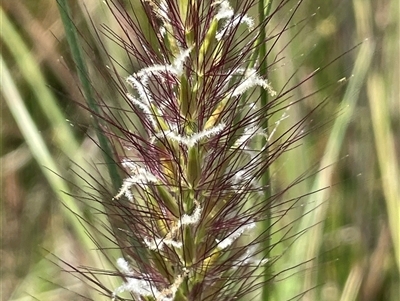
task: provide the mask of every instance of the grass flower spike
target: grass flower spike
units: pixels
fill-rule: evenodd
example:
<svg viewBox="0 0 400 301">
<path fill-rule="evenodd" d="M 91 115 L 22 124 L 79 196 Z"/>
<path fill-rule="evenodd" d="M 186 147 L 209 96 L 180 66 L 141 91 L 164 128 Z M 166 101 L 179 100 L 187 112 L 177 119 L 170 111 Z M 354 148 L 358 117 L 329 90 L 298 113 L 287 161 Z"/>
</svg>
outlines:
<svg viewBox="0 0 400 301">
<path fill-rule="evenodd" d="M 1 98 L 1 211 L 1 300 L 117 301 L 400 301 L 400 84 L 400 6 L 398 0 L 317 0 L 11 0 L 0 2 L 1 73 L 0 88 Z"/>
<path fill-rule="evenodd" d="M 150 36 L 119 4 L 107 2 L 126 36 L 118 37 L 116 42 L 127 51 L 127 56 L 134 64 L 127 75 L 118 74 L 114 82 L 127 109 L 120 109 L 104 105 L 98 115 L 104 122 L 104 132 L 108 135 L 125 176 L 119 189 L 108 202 L 112 212 L 108 217 L 120 225 L 113 230 L 116 247 L 122 251 L 123 258 L 113 259 L 121 279 L 120 286 L 108 289 L 92 278 L 112 300 L 200 301 L 207 300 L 247 300 L 262 288 L 268 290 L 273 278 L 272 260 L 268 255 L 273 246 L 269 243 L 270 227 L 265 228 L 265 221 L 271 222 L 271 213 L 278 199 L 287 189 L 271 193 L 268 176 L 271 164 L 303 136 L 303 122 L 298 122 L 283 134 L 275 139 L 273 135 L 276 129 L 268 127 L 267 121 L 274 114 L 283 114 L 277 125 L 285 118 L 290 104 L 282 106 L 291 88 L 277 92 L 257 62 L 265 62 L 266 58 L 259 55 L 259 46 L 269 40 L 260 40 L 260 29 L 266 26 L 269 19 L 256 21 L 249 16 L 249 10 L 257 3 L 250 0 L 238 3 L 234 9 L 228 1 L 161 0 L 141 2 L 150 26 Z M 267 104 L 260 100 L 260 94 L 269 99 Z"/>
<path fill-rule="evenodd" d="M 134 149 L 136 154 L 123 158 L 123 165 L 129 174 L 114 200 L 126 197 L 130 202 L 128 206 L 132 222 L 129 230 L 138 235 L 148 255 L 149 263 L 131 279 L 133 273 L 128 265 L 137 265 L 120 258 L 117 263 L 127 280 L 112 293 L 115 300 L 124 290 L 139 298 L 152 297 L 156 300 L 204 300 L 209 298 L 226 299 L 250 290 L 252 281 L 248 283 L 248 273 L 256 269 L 250 265 L 255 252 L 244 246 L 242 240 L 255 231 L 256 221 L 262 219 L 262 212 L 266 210 L 268 201 L 260 202 L 260 194 L 254 193 L 252 187 L 262 188 L 258 183 L 260 174 L 267 166 L 258 161 L 259 167 L 247 168 L 248 164 L 255 164 L 257 155 L 250 157 L 243 151 L 252 144 L 251 139 L 261 128 L 260 116 L 266 109 L 242 96 L 258 87 L 267 90 L 272 96 L 276 94 L 266 79 L 259 75 L 257 69 L 248 67 L 249 51 L 233 57 L 235 34 L 243 23 L 250 29 L 245 46 L 250 48 L 257 38 L 256 32 L 252 32 L 253 22 L 244 12 L 234 12 L 228 1 L 215 1 L 209 5 L 201 3 L 202 8 L 191 2 L 186 3 L 187 12 L 177 11 L 178 1 L 164 1 L 159 4 L 152 3 L 149 18 L 162 18 L 162 26 L 154 28 L 162 43 L 169 44 L 169 49 L 162 49 L 162 56 L 151 53 L 154 57 L 139 71 L 127 77 L 130 90 L 125 96 L 141 119 L 147 134 L 126 133 L 123 138 L 129 149 Z M 236 260 L 242 264 L 228 264 Z M 242 123 L 247 125 L 244 132 Z"/>
</svg>

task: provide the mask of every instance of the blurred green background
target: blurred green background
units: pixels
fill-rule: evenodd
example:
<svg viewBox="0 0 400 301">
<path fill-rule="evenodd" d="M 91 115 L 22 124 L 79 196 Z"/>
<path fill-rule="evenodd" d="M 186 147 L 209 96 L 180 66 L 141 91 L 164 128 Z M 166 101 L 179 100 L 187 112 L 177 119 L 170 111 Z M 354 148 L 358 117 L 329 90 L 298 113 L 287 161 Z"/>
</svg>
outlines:
<svg viewBox="0 0 400 301">
<path fill-rule="evenodd" d="M 305 1 L 293 22 L 300 22 L 280 39 L 272 53 L 286 58 L 270 72 L 270 79 L 276 87 L 281 87 L 293 73 L 292 83 L 298 81 L 359 43 L 358 47 L 293 92 L 295 100 L 329 84 L 337 83 L 290 109 L 289 118 L 296 118 L 326 97 L 330 97 L 325 108 L 313 117 L 313 125 L 329 123 L 305 138 L 302 144 L 275 164 L 273 183 L 274 187 L 283 187 L 315 163 L 321 168 L 332 165 L 297 186 L 291 197 L 324 187 L 330 187 L 305 199 L 296 212 L 288 214 L 287 220 L 293 219 L 300 212 L 313 211 L 293 225 L 297 232 L 316 224 L 292 246 L 283 244 L 276 252 L 286 254 L 276 265 L 277 272 L 309 259 L 313 260 L 277 277 L 274 291 L 275 301 L 287 300 L 296 292 L 315 287 L 302 300 L 352 301 L 400 300 L 400 173 L 399 158 L 400 154 L 399 27 L 399 2 L 395 0 L 374 1 L 370 0 L 334 1 Z M 88 249 L 94 249 L 81 227 L 62 203 L 78 213 L 86 209 L 64 192 L 76 192 L 74 185 L 83 188 L 84 182 L 71 171 L 75 163 L 96 177 L 92 164 L 102 161 L 98 148 L 87 136 L 94 137 L 90 115 L 77 104 L 84 103 L 55 0 L 24 1 L 20 0 L 3 0 L 1 6 L 1 214 L 1 300 L 79 300 L 71 291 L 100 300 L 99 296 L 51 262 L 57 260 L 46 252 L 53 253 L 74 265 L 102 264 L 102 260 L 89 254 Z M 97 57 L 87 61 L 90 67 L 101 62 L 94 43 L 91 21 L 99 28 L 104 23 L 116 30 L 115 21 L 101 0 L 72 2 L 74 20 L 85 41 L 88 57 Z M 124 62 L 123 51 L 105 39 L 117 60 Z M 295 37 L 304 18 L 308 21 L 299 36 Z M 105 90 L 104 79 L 97 78 Z M 346 77 L 346 86 L 339 80 Z M 284 122 L 277 131 L 284 131 Z"/>
</svg>

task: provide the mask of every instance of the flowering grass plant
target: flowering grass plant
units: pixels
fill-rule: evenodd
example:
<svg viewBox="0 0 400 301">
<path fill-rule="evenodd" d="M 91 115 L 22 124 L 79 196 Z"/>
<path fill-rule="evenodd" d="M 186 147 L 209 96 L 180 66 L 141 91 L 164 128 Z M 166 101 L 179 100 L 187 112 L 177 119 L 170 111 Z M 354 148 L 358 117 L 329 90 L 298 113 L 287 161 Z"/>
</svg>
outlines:
<svg viewBox="0 0 400 301">
<path fill-rule="evenodd" d="M 122 278 L 117 287 L 106 287 L 93 270 L 73 268 L 99 287 L 101 292 L 113 300 L 248 300 L 258 295 L 264 300 L 269 300 L 275 277 L 274 263 L 279 257 L 271 257 L 271 252 L 280 242 L 296 238 L 300 233 L 291 233 L 289 221 L 287 232 L 283 227 L 277 234 L 271 231 L 301 197 L 282 201 L 284 194 L 304 177 L 300 175 L 289 187 L 272 189 L 271 166 L 287 151 L 298 144 L 310 129 L 307 125 L 308 119 L 318 106 L 277 134 L 277 130 L 283 120 L 288 119 L 289 108 L 301 100 L 292 99 L 291 92 L 311 78 L 317 70 L 298 83 L 277 88 L 269 77 L 269 70 L 276 68 L 280 61 L 279 57 L 269 59 L 269 47 L 273 47 L 289 27 L 289 23 L 302 1 L 289 8 L 286 20 L 266 34 L 271 19 L 292 2 L 283 0 L 272 10 L 270 2 L 248 0 L 236 3 L 235 9 L 229 1 L 201 1 L 151 0 L 141 2 L 150 30 L 145 30 L 134 11 L 116 2 L 106 2 L 114 15 L 123 35 L 118 35 L 107 28 L 107 33 L 125 52 L 133 68 L 123 67 L 125 75 L 118 71 L 120 67 L 110 54 L 111 86 L 119 91 L 122 107 L 111 106 L 100 94 L 93 96 L 89 86 L 84 87 L 85 97 L 96 99 L 88 108 L 96 120 L 100 146 L 116 160 L 109 161 L 109 165 L 118 166 L 117 174 L 124 174 L 121 181 L 110 172 L 116 191 L 108 193 L 114 197 L 97 200 L 106 207 L 105 213 L 110 222 L 106 236 L 123 255 L 119 258 L 107 257 L 117 270 L 108 275 Z M 251 18 L 251 12 L 258 8 L 258 19 Z"/>
<path fill-rule="evenodd" d="M 264 1 L 238 0 L 221 1 L 59 0 L 13 1 L 0 4 L 1 76 L 0 87 L 2 114 L 0 119 L 1 267 L 0 280 L 2 299 L 11 301 L 40 300 L 107 300 L 206 299 L 340 301 L 376 301 L 399 300 L 400 234 L 399 150 L 399 6 L 396 0 L 307 1 L 287 0 Z M 360 47 L 345 56 L 337 56 L 361 42 Z"/>
</svg>

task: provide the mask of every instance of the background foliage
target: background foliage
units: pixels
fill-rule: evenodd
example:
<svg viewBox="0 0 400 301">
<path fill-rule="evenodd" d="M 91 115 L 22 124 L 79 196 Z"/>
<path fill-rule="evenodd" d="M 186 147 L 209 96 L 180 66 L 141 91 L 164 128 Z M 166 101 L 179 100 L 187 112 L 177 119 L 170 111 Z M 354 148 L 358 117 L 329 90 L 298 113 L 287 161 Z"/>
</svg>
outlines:
<svg viewBox="0 0 400 301">
<path fill-rule="evenodd" d="M 399 300 L 400 241 L 400 218 L 399 157 L 400 153 L 399 28 L 399 3 L 393 0 L 375 1 L 332 1 L 308 1 L 303 4 L 295 20 L 307 19 L 306 25 L 299 37 L 295 38 L 300 25 L 281 38 L 276 49 L 284 49 L 285 62 L 270 73 L 271 81 L 284 82 L 292 73 L 297 81 L 362 41 L 362 45 L 340 59 L 326 72 L 322 72 L 295 92 L 298 98 L 344 77 L 350 78 L 346 87 L 336 83 L 333 89 L 325 89 L 319 94 L 319 98 L 330 97 L 326 108 L 314 117 L 314 125 L 327 124 L 308 136 L 300 146 L 275 165 L 273 180 L 275 186 L 284 186 L 322 158 L 321 168 L 336 163 L 298 186 L 292 196 L 303 194 L 319 187 L 331 187 L 303 201 L 288 220 L 311 208 L 318 208 L 294 225 L 300 229 L 325 221 L 301 237 L 295 246 L 282 244 L 277 253 L 286 251 L 283 263 L 276 270 L 283 270 L 312 254 L 317 259 L 318 265 L 304 264 L 290 273 L 279 275 L 274 294 L 276 300 L 286 300 L 292 291 L 315 287 L 305 300 Z M 60 271 L 47 251 L 51 252 L 76 265 L 102 264 L 101 257 L 89 254 L 88 249 L 95 249 L 91 241 L 66 207 L 91 217 L 80 204 L 63 192 L 75 192 L 74 186 L 82 187 L 84 174 L 72 162 L 94 175 L 98 173 L 90 167 L 102 160 L 98 148 L 88 136 L 95 138 L 90 115 L 78 106 L 83 100 L 55 0 L 26 1 L 4 0 L 1 5 L 1 159 L 1 300 L 70 300 L 71 296 L 62 286 L 85 295 L 91 294 L 79 281 Z M 96 44 L 91 24 L 113 26 L 114 21 L 101 1 L 91 0 L 72 5 L 74 20 L 82 35 L 85 48 L 90 68 L 102 66 L 97 48 L 87 46 Z M 292 107 L 288 115 L 299 115 L 316 104 L 307 101 Z M 104 38 L 117 57 L 124 54 L 115 44 Z M 105 91 L 108 84 L 99 78 Z M 74 167 L 78 175 L 71 172 Z M 57 174 L 68 180 L 64 181 Z"/>
</svg>

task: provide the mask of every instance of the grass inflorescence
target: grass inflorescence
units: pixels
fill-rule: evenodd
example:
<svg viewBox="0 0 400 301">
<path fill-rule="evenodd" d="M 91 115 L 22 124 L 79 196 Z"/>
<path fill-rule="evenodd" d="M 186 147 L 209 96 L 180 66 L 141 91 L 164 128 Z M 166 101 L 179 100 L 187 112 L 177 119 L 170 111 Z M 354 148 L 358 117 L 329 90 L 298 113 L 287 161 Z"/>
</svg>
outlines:
<svg viewBox="0 0 400 301">
<path fill-rule="evenodd" d="M 263 291 L 263 298 L 267 300 L 277 273 L 273 268 L 277 258 L 271 258 L 270 253 L 277 243 L 272 243 L 272 235 L 277 241 L 292 240 L 300 234 L 281 229 L 279 235 L 270 231 L 301 198 L 282 201 L 283 196 L 294 184 L 287 187 L 272 189 L 270 167 L 287 151 L 298 144 L 310 130 L 307 124 L 309 118 L 318 108 L 319 104 L 278 134 L 277 128 L 287 117 L 289 108 L 301 100 L 292 99 L 291 92 L 305 83 L 320 70 L 314 71 L 299 83 L 287 83 L 278 90 L 268 78 L 268 70 L 276 67 L 282 58 L 268 59 L 267 43 L 273 47 L 289 28 L 291 20 L 302 2 L 296 3 L 269 36 L 265 33 L 272 18 L 290 3 L 284 1 L 271 11 L 271 3 L 242 2 L 234 9 L 228 1 L 171 1 L 143 1 L 142 8 L 149 26 L 145 31 L 134 13 L 111 1 L 109 6 L 124 35 L 119 36 L 107 29 L 109 35 L 126 53 L 130 61 L 139 66 L 137 71 L 124 76 L 117 72 L 117 65 L 110 60 L 110 70 L 114 71 L 112 88 L 118 90 L 126 108 L 110 107 L 103 98 L 98 108 L 89 103 L 89 110 L 102 125 L 102 132 L 112 143 L 118 164 L 125 174 L 121 187 L 107 203 L 107 214 L 114 224 L 123 225 L 113 229 L 113 239 L 124 256 L 115 261 L 124 282 L 119 287 L 105 290 L 116 301 L 124 292 L 139 300 L 148 297 L 158 300 L 229 300 L 248 297 Z M 250 10 L 256 8 L 257 3 L 261 19 L 255 20 L 250 15 Z M 268 121 L 278 115 L 282 116 L 270 125 Z M 301 175 L 294 183 L 304 180 Z"/>
<path fill-rule="evenodd" d="M 276 57 L 268 61 L 267 45 L 273 48 L 290 27 L 290 22 L 302 2 L 294 4 L 283 0 L 273 11 L 270 4 L 247 1 L 238 4 L 234 9 L 228 1 L 143 1 L 142 7 L 148 27 L 144 29 L 134 11 L 112 2 L 108 6 L 124 34 L 118 35 L 108 28 L 107 33 L 126 53 L 129 60 L 139 67 L 136 72 L 121 74 L 110 53 L 111 88 L 118 91 L 124 108 L 110 105 L 99 95 L 98 107 L 89 101 L 89 108 L 101 130 L 100 135 L 108 138 L 113 146 L 116 163 L 126 175 L 112 200 L 98 200 L 107 206 L 105 213 L 111 221 L 110 238 L 123 255 L 114 262 L 123 282 L 119 287 L 107 288 L 96 278 L 92 279 L 113 301 L 129 295 L 136 300 L 147 298 L 158 300 L 229 300 L 254 297 L 262 292 L 263 299 L 268 299 L 278 272 L 273 268 L 280 255 L 272 257 L 271 252 L 279 242 L 294 240 L 304 232 L 290 231 L 290 221 L 276 233 L 271 231 L 299 201 L 300 197 L 283 201 L 284 194 L 305 177 L 300 174 L 294 183 L 286 187 L 272 189 L 271 172 L 272 165 L 291 148 L 296 146 L 311 129 L 307 124 L 310 117 L 324 101 L 308 111 L 301 118 L 286 122 L 287 128 L 276 133 L 278 126 L 287 118 L 288 109 L 303 99 L 293 99 L 292 92 L 313 77 L 320 69 L 314 71 L 300 82 L 277 87 L 268 79 L 269 71 L 276 68 L 282 58 Z M 275 15 L 291 4 L 284 19 L 267 36 L 266 29 Z M 250 16 L 250 10 L 257 9 L 260 17 L 257 21 Z M 85 85 L 86 97 L 93 98 Z M 87 82 L 86 73 L 80 78 Z"/>
<path fill-rule="evenodd" d="M 50 187 L 64 203 L 59 213 L 55 202 L 47 214 L 35 215 L 48 205 L 46 196 L 31 210 L 26 223 L 48 216 L 45 233 L 34 237 L 52 237 L 44 247 L 57 255 L 56 265 L 64 265 L 78 279 L 66 283 L 47 275 L 43 263 L 37 264 L 11 296 L 12 300 L 20 298 L 22 291 L 45 291 L 60 282 L 79 297 L 95 300 L 307 300 L 376 300 L 396 300 L 396 292 L 387 288 L 396 283 L 398 256 L 396 188 L 395 123 L 390 123 L 389 102 L 377 102 L 386 84 L 379 72 L 371 76 L 367 72 L 380 55 L 374 55 L 374 38 L 363 42 L 354 50 L 353 46 L 373 34 L 365 20 L 374 20 L 383 28 L 381 17 L 385 4 L 377 5 L 374 19 L 369 6 L 353 0 L 357 36 L 347 37 L 352 20 L 341 6 L 328 12 L 328 3 L 317 7 L 310 1 L 198 1 L 186 0 L 77 2 L 58 0 L 58 7 L 65 30 L 65 38 L 52 28 L 64 50 L 68 42 L 75 69 L 67 70 L 51 63 L 63 61 L 48 44 L 40 44 L 41 38 L 23 41 L 11 24 L 29 20 L 25 4 L 5 5 L 3 42 L 12 52 L 6 51 L 1 89 L 27 145 Z M 79 101 L 86 99 L 84 121 L 70 113 L 65 121 L 64 110 L 76 112 L 70 101 L 65 108 L 63 91 L 58 102 L 34 60 L 27 45 L 42 45 L 50 55 L 43 59 L 58 71 L 59 85 Z M 375 204 L 369 215 L 363 199 L 346 188 L 362 177 L 362 195 L 371 197 L 372 186 L 364 183 L 380 183 L 357 172 L 379 166 L 387 211 Z M 378 160 L 365 160 L 367 147 L 359 147 L 364 140 L 354 133 L 357 118 L 366 104 L 357 100 L 367 95 L 372 118 L 370 133 L 374 133 Z M 17 90 L 12 80 L 19 78 L 12 68 L 8 71 L 9 56 L 14 58 L 46 117 L 39 120 L 27 103 L 22 83 Z M 70 164 L 65 156 L 75 161 L 74 172 L 67 175 L 62 169 Z M 61 160 L 53 158 L 54 149 L 46 149 L 46 143 L 62 150 Z M 44 286 L 37 286 L 36 274 L 51 280 Z M 82 124 L 78 136 L 69 125 L 71 119 L 75 129 Z M 29 35 L 38 26 L 23 26 Z M 69 85 L 65 71 L 76 77 Z M 8 236 L 18 241 L 10 225 Z M 78 17 L 86 10 L 86 22 Z M 58 219 L 66 217 L 66 228 Z M 59 292 L 57 298 L 70 299 Z M 9 20 L 6 14 L 18 16 Z"/>
</svg>

